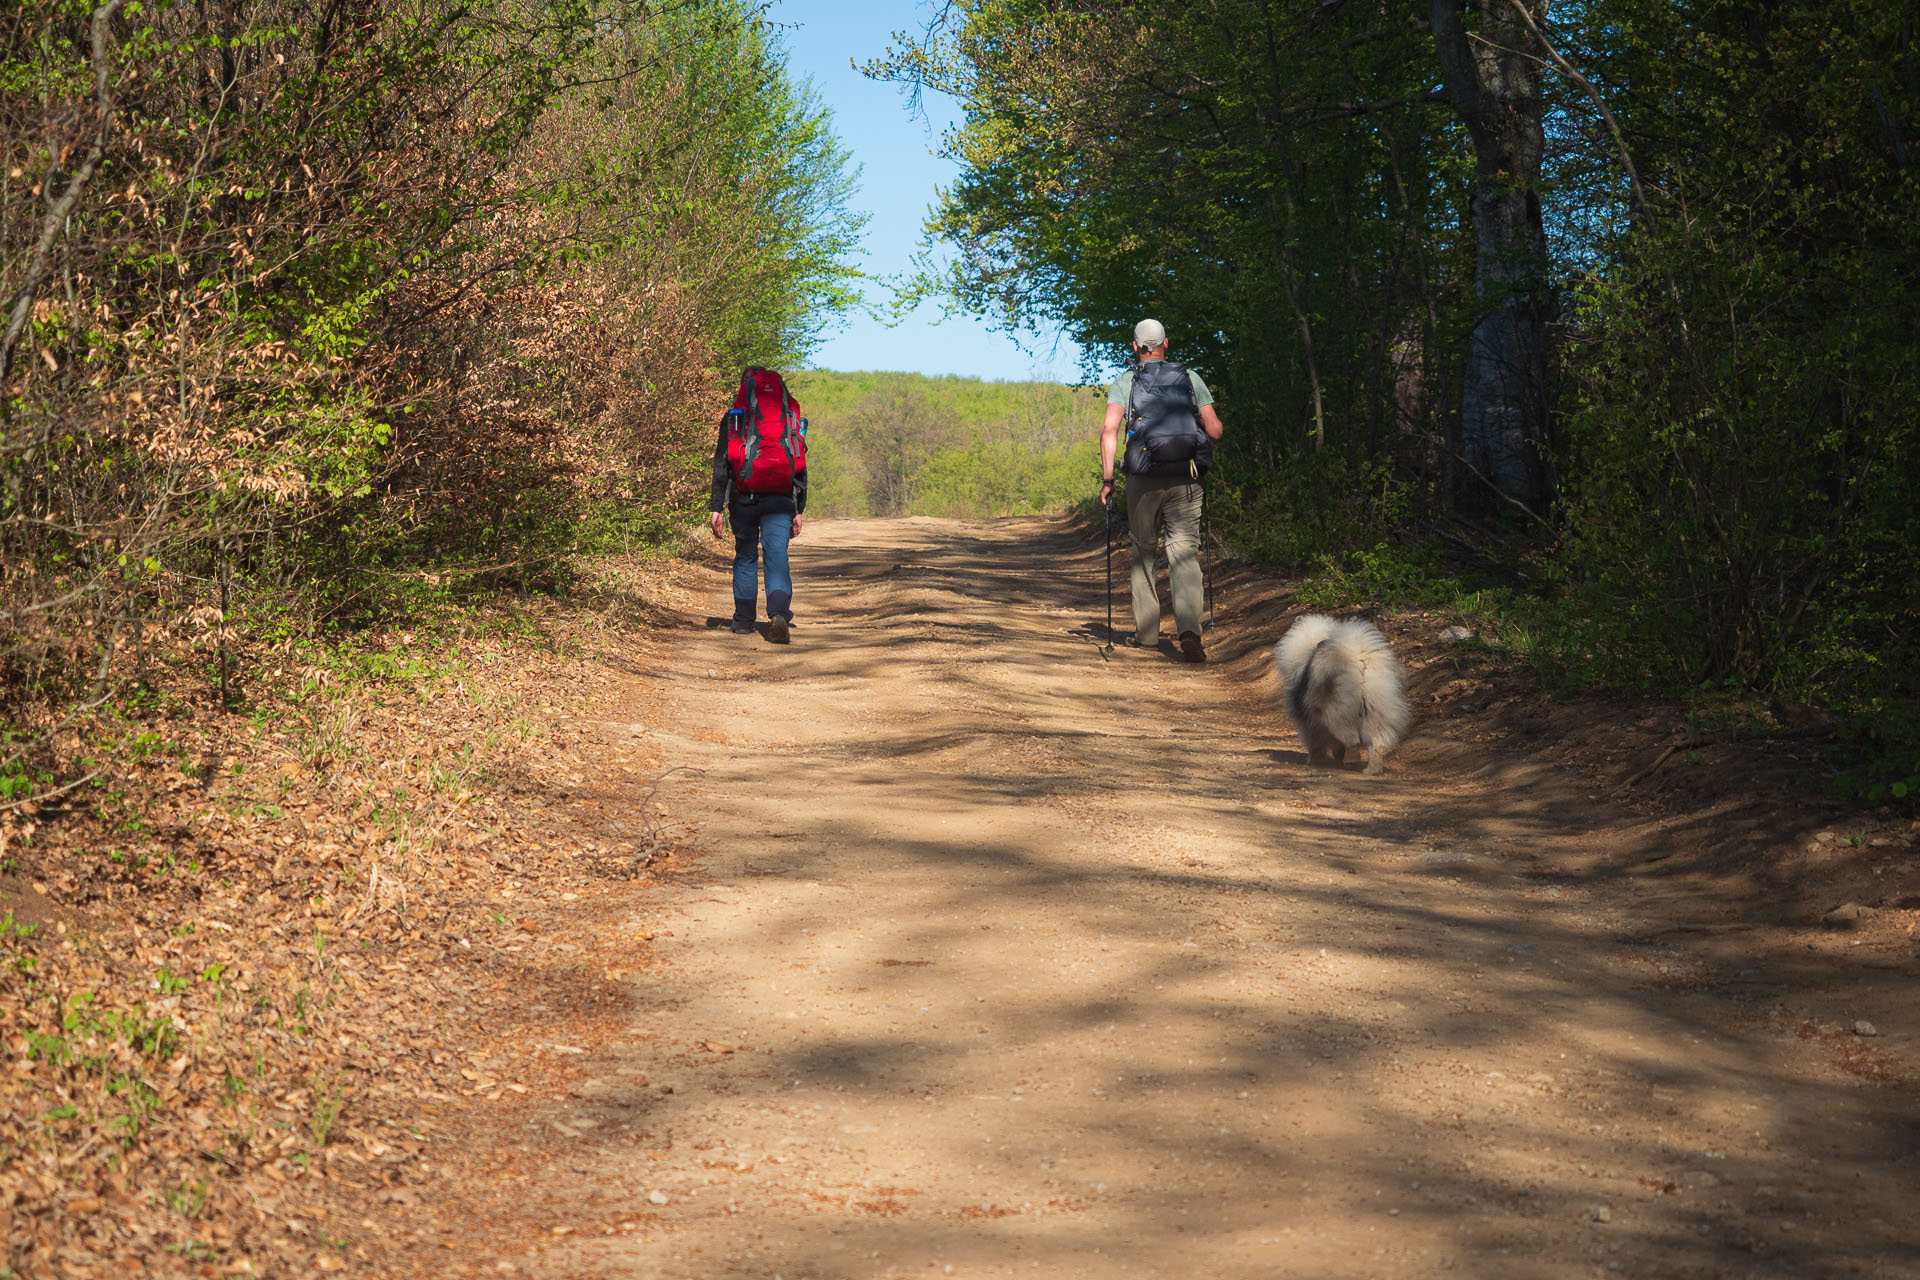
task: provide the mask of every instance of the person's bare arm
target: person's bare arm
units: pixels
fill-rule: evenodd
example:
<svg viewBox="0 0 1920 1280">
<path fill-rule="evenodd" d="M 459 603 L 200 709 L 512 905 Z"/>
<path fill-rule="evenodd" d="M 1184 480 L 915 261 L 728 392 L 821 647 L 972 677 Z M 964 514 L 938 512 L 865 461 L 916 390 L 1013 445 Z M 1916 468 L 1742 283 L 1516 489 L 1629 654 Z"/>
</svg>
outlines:
<svg viewBox="0 0 1920 1280">
<path fill-rule="evenodd" d="M 1113 480 L 1120 430 L 1124 420 L 1125 411 L 1121 406 L 1109 404 L 1106 409 L 1101 435 L 1100 462 L 1100 472 L 1102 479 L 1099 498 L 1103 504 L 1110 499 L 1114 486 Z"/>
<path fill-rule="evenodd" d="M 1222 438 L 1223 427 L 1215 408 L 1212 404 L 1199 407 L 1198 414 L 1202 428 L 1209 438 L 1216 441 Z"/>
</svg>

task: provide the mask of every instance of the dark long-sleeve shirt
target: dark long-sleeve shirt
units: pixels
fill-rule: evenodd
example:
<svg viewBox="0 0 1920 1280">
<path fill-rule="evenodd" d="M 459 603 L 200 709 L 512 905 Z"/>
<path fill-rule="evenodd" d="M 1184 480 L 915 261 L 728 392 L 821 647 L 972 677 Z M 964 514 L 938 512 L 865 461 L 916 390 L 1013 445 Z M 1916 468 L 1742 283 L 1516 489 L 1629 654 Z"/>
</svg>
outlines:
<svg viewBox="0 0 1920 1280">
<path fill-rule="evenodd" d="M 804 513 L 807 490 L 807 472 L 804 465 L 796 470 L 793 495 L 743 494 L 734 491 L 734 478 L 728 458 L 728 433 L 723 419 L 714 451 L 712 465 L 712 481 L 709 511 L 714 512 L 725 510 L 730 501 L 747 501 L 765 513 Z"/>
</svg>

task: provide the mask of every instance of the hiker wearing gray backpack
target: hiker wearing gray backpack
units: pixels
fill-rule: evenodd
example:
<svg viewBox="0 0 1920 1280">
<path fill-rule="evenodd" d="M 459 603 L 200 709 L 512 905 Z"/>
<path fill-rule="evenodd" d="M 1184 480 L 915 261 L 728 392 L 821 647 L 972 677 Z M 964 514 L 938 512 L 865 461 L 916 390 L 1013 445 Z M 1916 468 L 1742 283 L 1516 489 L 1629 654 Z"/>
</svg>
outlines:
<svg viewBox="0 0 1920 1280">
<path fill-rule="evenodd" d="M 1110 386 L 1101 438 L 1101 503 L 1112 503 L 1116 462 L 1127 477 L 1126 513 L 1132 551 L 1131 602 L 1135 625 L 1131 646 L 1158 647 L 1162 612 L 1153 575 L 1160 527 L 1164 525 L 1178 649 L 1189 662 L 1203 662 L 1202 619 L 1206 586 L 1199 558 L 1204 497 L 1202 483 L 1223 430 L 1208 387 L 1197 373 L 1167 358 L 1168 336 L 1161 322 L 1148 318 L 1136 324 L 1132 346 L 1137 366 L 1121 374 Z M 1126 432 L 1124 452 L 1120 446 L 1122 427 Z"/>
</svg>

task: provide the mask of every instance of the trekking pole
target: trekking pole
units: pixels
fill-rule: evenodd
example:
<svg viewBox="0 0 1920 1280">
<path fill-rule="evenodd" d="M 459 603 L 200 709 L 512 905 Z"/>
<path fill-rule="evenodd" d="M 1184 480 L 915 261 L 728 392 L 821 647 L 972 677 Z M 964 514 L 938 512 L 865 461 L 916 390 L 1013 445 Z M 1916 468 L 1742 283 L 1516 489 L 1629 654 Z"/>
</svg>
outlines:
<svg viewBox="0 0 1920 1280">
<path fill-rule="evenodd" d="M 1201 483 L 1201 540 L 1200 553 L 1203 572 L 1203 598 L 1206 629 L 1210 630 L 1214 628 L 1213 607 L 1213 595 L 1211 587 L 1211 565 L 1209 553 L 1210 529 L 1207 499 L 1207 488 L 1203 478 Z"/>
</svg>

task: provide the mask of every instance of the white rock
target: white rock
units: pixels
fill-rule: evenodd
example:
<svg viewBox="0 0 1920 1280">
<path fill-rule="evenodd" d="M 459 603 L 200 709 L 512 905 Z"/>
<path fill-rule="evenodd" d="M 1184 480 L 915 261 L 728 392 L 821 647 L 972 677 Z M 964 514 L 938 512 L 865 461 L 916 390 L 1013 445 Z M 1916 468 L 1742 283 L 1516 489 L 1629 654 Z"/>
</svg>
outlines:
<svg viewBox="0 0 1920 1280">
<path fill-rule="evenodd" d="M 1440 637 L 1444 640 L 1456 643 L 1471 639 L 1475 636 L 1475 632 L 1463 626 L 1457 625 L 1451 625 L 1442 630 Z"/>
<path fill-rule="evenodd" d="M 1863 1019 L 1854 1022 L 1852 1029 L 1857 1036 L 1866 1037 L 1874 1037 L 1879 1035 L 1877 1027 L 1870 1021 Z"/>
<path fill-rule="evenodd" d="M 657 1206 L 664 1206 L 670 1202 L 670 1198 L 666 1193 L 656 1190 L 649 1193 L 647 1198 L 650 1203 Z"/>
</svg>

